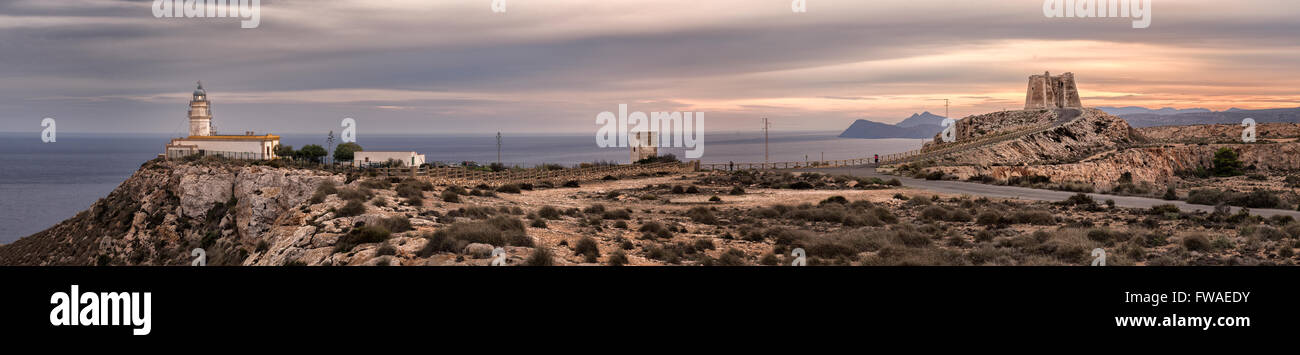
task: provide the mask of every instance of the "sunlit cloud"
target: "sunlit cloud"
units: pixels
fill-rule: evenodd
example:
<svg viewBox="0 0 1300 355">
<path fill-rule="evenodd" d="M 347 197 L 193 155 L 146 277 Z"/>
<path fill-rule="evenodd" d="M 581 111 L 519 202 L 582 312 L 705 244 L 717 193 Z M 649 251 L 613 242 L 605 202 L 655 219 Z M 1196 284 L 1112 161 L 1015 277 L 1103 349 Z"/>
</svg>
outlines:
<svg viewBox="0 0 1300 355">
<path fill-rule="evenodd" d="M 1157 2 L 1152 27 L 1134 31 L 1124 20 L 1046 19 L 1034 1 L 810 1 L 808 13 L 791 14 L 788 1 L 723 0 L 593 1 L 580 0 L 512 1 L 506 14 L 491 13 L 488 1 L 263 1 L 262 27 L 242 31 L 235 22 L 216 19 L 153 19 L 148 1 L 105 0 L 49 1 L 24 0 L 0 4 L 0 131 L 27 124 L 28 117 L 59 116 L 70 130 L 110 130 L 171 125 L 197 79 L 206 83 L 220 119 L 233 125 L 268 125 L 267 130 L 317 126 L 344 115 L 375 118 L 373 129 L 395 132 L 429 129 L 470 132 L 512 129 L 539 131 L 589 131 L 595 114 L 626 102 L 644 111 L 681 110 L 709 112 L 710 127 L 752 129 L 760 117 L 775 117 L 800 129 L 841 129 L 858 117 L 893 123 L 922 110 L 941 114 L 948 98 L 952 117 L 1022 107 L 1027 76 L 1044 72 L 1075 72 L 1085 105 L 1227 109 L 1300 107 L 1300 46 L 1294 39 L 1300 7 L 1289 0 Z"/>
</svg>

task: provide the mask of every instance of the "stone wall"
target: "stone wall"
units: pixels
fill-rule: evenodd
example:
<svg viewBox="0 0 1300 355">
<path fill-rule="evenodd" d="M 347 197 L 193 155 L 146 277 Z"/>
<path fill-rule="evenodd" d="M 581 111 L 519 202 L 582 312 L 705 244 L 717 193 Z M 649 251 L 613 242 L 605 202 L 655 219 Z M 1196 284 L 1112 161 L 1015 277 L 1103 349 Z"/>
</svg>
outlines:
<svg viewBox="0 0 1300 355">
<path fill-rule="evenodd" d="M 1078 93 L 1073 74 L 1068 72 L 1058 76 L 1052 76 L 1047 71 L 1042 75 L 1033 75 L 1029 77 L 1027 89 L 1025 110 L 1040 109 L 1071 108 L 1082 108 L 1081 100 Z"/>
</svg>

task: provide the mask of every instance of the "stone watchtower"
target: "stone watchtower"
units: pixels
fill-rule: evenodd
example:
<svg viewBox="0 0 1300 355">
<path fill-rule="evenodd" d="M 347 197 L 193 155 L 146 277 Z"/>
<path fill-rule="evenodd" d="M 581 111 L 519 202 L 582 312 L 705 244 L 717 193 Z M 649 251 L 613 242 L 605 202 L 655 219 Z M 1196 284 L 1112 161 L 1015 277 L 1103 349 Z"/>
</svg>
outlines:
<svg viewBox="0 0 1300 355">
<path fill-rule="evenodd" d="M 189 136 L 211 136 L 213 133 L 211 129 L 211 122 L 212 116 L 211 111 L 210 102 L 206 96 L 206 92 L 202 86 L 200 81 L 197 88 L 193 93 L 193 97 L 189 104 L 188 119 L 189 117 Z"/>
<path fill-rule="evenodd" d="M 1029 77 L 1025 108 L 1026 110 L 1068 108 L 1082 108 L 1081 100 L 1078 93 L 1073 74 L 1068 72 L 1058 76 L 1051 76 L 1048 71 L 1041 75 L 1033 75 Z"/>
<path fill-rule="evenodd" d="M 649 131 L 638 131 L 629 134 L 630 138 L 629 146 L 631 147 L 631 153 L 630 158 L 632 164 L 638 161 L 649 158 L 655 158 L 658 154 L 658 139 L 657 132 Z"/>
</svg>

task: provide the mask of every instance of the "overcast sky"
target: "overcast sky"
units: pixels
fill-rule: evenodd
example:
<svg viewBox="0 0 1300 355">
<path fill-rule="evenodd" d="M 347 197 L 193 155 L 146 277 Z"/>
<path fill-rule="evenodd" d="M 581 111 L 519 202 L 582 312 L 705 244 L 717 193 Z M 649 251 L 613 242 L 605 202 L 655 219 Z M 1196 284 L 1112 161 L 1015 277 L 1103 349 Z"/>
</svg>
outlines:
<svg viewBox="0 0 1300 355">
<path fill-rule="evenodd" d="M 208 88 L 218 130 L 299 133 L 338 130 L 341 118 L 354 116 L 365 133 L 442 133 L 493 132 L 522 133 L 595 132 L 595 116 L 627 102 L 634 111 L 705 111 L 707 130 L 753 130 L 767 116 L 778 130 L 843 129 L 858 117 L 894 123 L 917 111 L 943 112 L 943 98 L 952 99 L 952 117 L 1023 107 L 1026 79 L 1032 73 L 1074 71 L 1085 106 L 1201 107 L 1210 109 L 1300 107 L 1300 4 L 1292 0 L 1155 0 L 1149 29 L 1133 29 L 1131 19 L 1045 18 L 1042 0 L 964 1 L 910 0 L 809 0 L 807 13 L 792 13 L 789 0 L 508 0 L 506 13 L 493 13 L 490 0 L 264 0 L 258 29 L 241 29 L 238 19 L 154 18 L 151 0 L 20 0 L 0 2 L 0 131 L 39 131 L 42 116 L 57 118 L 60 132 L 184 132 L 187 100 L 198 79 Z"/>
</svg>

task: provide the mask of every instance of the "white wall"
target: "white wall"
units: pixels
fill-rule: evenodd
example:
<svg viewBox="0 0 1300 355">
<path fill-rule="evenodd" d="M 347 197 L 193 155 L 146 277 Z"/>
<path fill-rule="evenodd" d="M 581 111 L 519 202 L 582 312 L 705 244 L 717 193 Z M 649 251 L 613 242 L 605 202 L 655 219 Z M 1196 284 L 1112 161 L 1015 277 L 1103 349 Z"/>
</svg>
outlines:
<svg viewBox="0 0 1300 355">
<path fill-rule="evenodd" d="M 273 147 L 279 143 L 276 141 L 262 141 L 258 140 L 242 141 L 197 140 L 180 140 L 175 143 L 182 145 L 192 145 L 197 146 L 197 149 L 212 152 L 228 152 L 251 153 L 259 156 L 266 155 L 268 149 L 272 150 L 270 156 L 267 156 L 263 159 L 269 159 L 274 157 Z"/>
<path fill-rule="evenodd" d="M 392 152 L 370 151 L 360 151 L 354 153 L 353 166 L 361 166 L 365 164 L 378 164 L 383 163 L 391 159 L 400 161 L 405 166 L 410 166 L 413 157 L 415 166 L 421 165 L 425 163 L 425 156 L 414 152 Z"/>
</svg>

